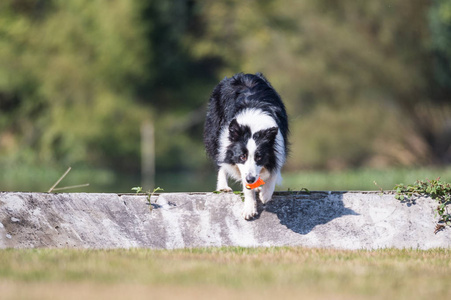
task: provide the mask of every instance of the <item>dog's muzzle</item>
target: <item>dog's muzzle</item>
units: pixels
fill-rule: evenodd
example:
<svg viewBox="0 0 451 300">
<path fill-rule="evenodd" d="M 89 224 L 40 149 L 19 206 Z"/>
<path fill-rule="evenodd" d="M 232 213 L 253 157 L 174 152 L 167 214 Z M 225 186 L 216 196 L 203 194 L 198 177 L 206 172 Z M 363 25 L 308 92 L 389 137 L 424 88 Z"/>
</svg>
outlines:
<svg viewBox="0 0 451 300">
<path fill-rule="evenodd" d="M 257 178 L 256 177 L 251 175 L 247 175 L 246 178 L 247 183 L 251 184 L 255 182 Z"/>
</svg>

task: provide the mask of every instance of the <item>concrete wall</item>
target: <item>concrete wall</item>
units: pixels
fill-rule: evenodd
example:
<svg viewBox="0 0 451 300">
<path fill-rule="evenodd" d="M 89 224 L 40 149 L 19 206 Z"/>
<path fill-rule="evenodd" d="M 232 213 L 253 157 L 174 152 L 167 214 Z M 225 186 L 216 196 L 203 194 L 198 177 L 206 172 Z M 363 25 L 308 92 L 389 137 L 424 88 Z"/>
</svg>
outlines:
<svg viewBox="0 0 451 300">
<path fill-rule="evenodd" d="M 269 204 L 259 207 L 260 217 L 252 221 L 246 221 L 240 216 L 242 203 L 240 196 L 232 194 L 192 193 L 168 193 L 153 196 L 151 209 L 144 195 L 93 194 L 79 193 L 54 194 L 42 193 L 18 193 L 2 192 L 0 196 L 0 248 L 66 247 L 75 248 L 118 248 L 141 247 L 170 249 L 188 247 L 233 246 L 291 246 L 324 247 L 347 249 L 372 249 L 389 247 L 426 249 L 451 246 L 451 232 L 449 228 L 434 234 L 436 223 L 435 202 L 428 198 L 419 198 L 414 205 L 398 202 L 391 193 L 363 192 L 348 192 L 276 193 Z"/>
</svg>

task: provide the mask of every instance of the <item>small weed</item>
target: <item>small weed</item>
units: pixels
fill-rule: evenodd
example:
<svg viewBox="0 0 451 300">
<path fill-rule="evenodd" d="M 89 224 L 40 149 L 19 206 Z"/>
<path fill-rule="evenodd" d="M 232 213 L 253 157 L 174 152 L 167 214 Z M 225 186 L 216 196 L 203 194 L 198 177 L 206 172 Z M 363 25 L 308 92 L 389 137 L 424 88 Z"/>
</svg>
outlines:
<svg viewBox="0 0 451 300">
<path fill-rule="evenodd" d="M 138 187 L 140 186 L 136 187 L 134 187 L 130 190 L 137 192 L 135 193 L 138 194 L 142 191 L 142 187 Z"/>
<path fill-rule="evenodd" d="M 375 180 L 373 181 L 374 185 L 378 187 L 381 195 L 385 192 L 384 191 L 382 187 L 378 185 L 378 184 Z"/>
<path fill-rule="evenodd" d="M 164 191 L 165 190 L 157 186 L 151 193 L 150 190 L 145 193 L 147 197 L 146 198 L 149 205 L 151 212 L 153 208 L 151 201 L 151 197 L 154 196 L 155 193 L 160 191 Z M 136 192 L 136 194 L 138 194 L 143 191 L 142 187 L 138 186 L 130 189 Z M 157 203 L 158 198 L 157 198 L 154 203 Z"/>
<path fill-rule="evenodd" d="M 236 195 L 239 195 L 240 196 L 242 201 L 244 202 L 244 193 L 241 191 L 233 191 L 232 193 Z M 214 194 L 228 193 L 227 192 L 223 191 L 213 191 Z"/>
<path fill-rule="evenodd" d="M 447 226 L 451 226 L 451 215 L 447 208 L 451 205 L 451 184 L 440 181 L 440 177 L 436 179 L 423 181 L 417 180 L 415 184 L 411 185 L 407 185 L 399 184 L 394 187 L 396 193 L 395 198 L 401 201 L 405 201 L 414 202 L 414 197 L 417 196 L 425 195 L 430 197 L 438 202 L 436 213 L 439 218 L 434 234 L 442 230 Z"/>
<path fill-rule="evenodd" d="M 232 192 L 236 195 L 239 195 L 243 203 L 245 200 L 244 193 L 241 191 L 236 191 Z"/>
<path fill-rule="evenodd" d="M 70 166 L 66 171 L 56 182 L 48 191 L 48 193 L 54 192 L 54 191 L 70 189 L 76 188 L 85 187 L 89 186 L 89 183 L 77 185 L 69 186 L 58 188 L 56 188 L 56 187 L 72 169 Z"/>
<path fill-rule="evenodd" d="M 291 188 L 287 188 L 287 192 L 293 195 L 298 195 L 302 193 L 309 194 L 312 192 L 310 190 L 306 188 L 302 188 L 299 190 L 295 190 Z"/>
<path fill-rule="evenodd" d="M 306 192 L 304 193 L 310 194 L 310 190 L 306 188 L 301 188 L 300 192 L 301 191 L 302 192 Z"/>
</svg>

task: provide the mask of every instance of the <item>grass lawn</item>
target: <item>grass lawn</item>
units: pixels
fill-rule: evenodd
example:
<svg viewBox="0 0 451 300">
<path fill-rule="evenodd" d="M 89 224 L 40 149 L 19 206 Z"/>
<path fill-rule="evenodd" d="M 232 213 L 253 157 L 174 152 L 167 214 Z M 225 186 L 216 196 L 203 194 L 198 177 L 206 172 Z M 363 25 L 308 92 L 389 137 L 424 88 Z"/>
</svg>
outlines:
<svg viewBox="0 0 451 300">
<path fill-rule="evenodd" d="M 451 167 L 446 168 L 423 168 L 407 169 L 403 168 L 382 170 L 372 169 L 362 169 L 338 171 L 307 171 L 295 173 L 291 173 L 283 174 L 283 186 L 279 190 L 300 190 L 303 188 L 310 190 L 338 190 L 342 191 L 349 190 L 380 190 L 381 187 L 384 190 L 392 190 L 395 185 L 400 183 L 407 184 L 413 184 L 416 180 L 433 179 L 439 177 L 444 181 L 451 182 Z"/>
<path fill-rule="evenodd" d="M 374 169 L 360 169 L 337 171 L 302 171 L 295 173 L 283 173 L 283 184 L 277 190 L 300 190 L 304 188 L 311 190 L 380 190 L 378 189 L 391 190 L 397 183 L 412 184 L 419 179 L 435 179 L 440 176 L 445 182 L 451 182 L 451 167 L 446 168 L 416 168 L 412 169 L 398 168 L 378 170 Z M 127 174 L 115 173 L 110 170 L 94 169 L 79 167 L 73 167 L 71 172 L 66 176 L 58 187 L 77 185 L 87 183 L 91 184 L 87 187 L 63 191 L 67 192 L 105 192 L 130 193 L 132 187 L 141 185 L 140 174 Z M 67 167 L 56 168 L 25 165 L 9 166 L 0 164 L 0 191 L 27 191 L 44 192 L 48 190 L 65 171 Z M 156 179 L 156 185 L 161 187 L 167 192 L 209 192 L 214 190 L 216 186 L 216 173 L 186 172 L 182 173 L 158 173 Z M 235 191 L 242 188 L 229 180 Z"/>
<path fill-rule="evenodd" d="M 204 298 L 225 299 L 360 299 L 364 298 L 385 299 L 449 299 L 451 295 L 451 249 L 438 249 L 426 251 L 412 250 L 343 251 L 339 250 L 295 248 L 216 248 L 164 251 L 144 249 L 120 250 L 86 250 L 60 249 L 0 250 L 0 293 L 2 299 L 194 299 Z"/>
</svg>

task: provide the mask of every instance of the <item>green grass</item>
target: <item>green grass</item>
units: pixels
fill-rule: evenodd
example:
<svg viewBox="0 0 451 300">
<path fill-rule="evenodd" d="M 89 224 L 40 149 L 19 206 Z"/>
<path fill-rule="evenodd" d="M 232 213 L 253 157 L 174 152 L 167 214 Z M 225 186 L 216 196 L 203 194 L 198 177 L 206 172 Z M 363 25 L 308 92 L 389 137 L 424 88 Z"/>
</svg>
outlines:
<svg viewBox="0 0 451 300">
<path fill-rule="evenodd" d="M 438 169 L 428 168 L 402 169 L 404 168 L 383 170 L 369 169 L 361 169 L 332 172 L 322 171 L 309 171 L 294 173 L 284 174 L 283 187 L 279 190 L 299 190 L 304 187 L 310 190 L 378 190 L 381 188 L 385 190 L 392 190 L 396 184 L 404 183 L 405 184 L 412 184 L 419 179 L 435 179 L 440 176 L 443 181 L 451 182 L 451 167 L 446 168 L 436 168 Z M 375 186 L 374 182 L 378 183 Z"/>
<path fill-rule="evenodd" d="M 71 171 L 61 182 L 58 187 L 70 186 L 89 183 L 88 187 L 66 190 L 63 192 L 95 192 L 130 193 L 132 187 L 143 185 L 139 173 L 130 174 L 117 172 L 106 169 L 102 169 L 90 168 L 86 166 L 73 166 Z M 28 165 L 8 165 L 0 163 L 0 191 L 46 192 L 63 174 L 66 170 L 67 166 L 60 167 Z M 166 192 L 197 191 L 212 191 L 215 187 L 216 174 L 206 174 L 199 172 L 183 172 L 178 173 L 158 173 L 155 184 L 164 188 Z"/>
<path fill-rule="evenodd" d="M 0 191 L 47 192 L 52 185 L 60 178 L 67 169 L 67 166 L 59 167 L 50 167 L 42 166 L 13 164 L 15 165 L 0 164 Z M 111 192 L 114 185 L 118 183 L 117 175 L 111 171 L 104 169 L 94 169 L 86 167 L 73 167 L 69 174 L 62 180 L 58 187 L 70 186 L 88 183 L 91 186 L 71 190 L 67 192 Z"/>
<path fill-rule="evenodd" d="M 402 168 L 384 170 L 366 169 L 348 170 L 336 172 L 320 171 L 304 171 L 296 173 L 283 173 L 283 185 L 277 190 L 300 190 L 304 188 L 311 190 L 379 190 L 379 187 L 390 191 L 397 183 L 412 184 L 418 179 L 435 179 L 440 176 L 443 181 L 451 182 L 451 167 L 438 169 L 428 168 L 402 169 Z M 89 187 L 68 190 L 63 192 L 103 192 L 130 193 L 133 186 L 142 186 L 139 174 L 116 173 L 110 170 L 74 166 L 70 172 L 57 187 L 68 186 L 89 183 Z M 27 191 L 46 192 L 66 170 L 67 166 L 59 167 L 50 167 L 27 165 L 8 165 L 0 163 L 0 191 Z M 215 189 L 216 174 L 212 173 L 190 172 L 180 172 L 178 173 L 158 173 L 155 184 L 163 188 L 167 192 L 191 192 L 195 191 L 202 192 L 209 192 Z M 230 182 L 235 190 L 240 190 L 239 186 Z M 378 186 L 374 185 L 375 180 Z"/>
<path fill-rule="evenodd" d="M 448 299 L 451 295 L 449 284 L 451 280 L 451 250 L 439 249 L 426 251 L 414 250 L 341 251 L 328 249 L 282 248 L 236 248 L 216 248 L 163 251 L 144 249 L 120 250 L 85 250 L 63 249 L 0 250 L 0 288 L 3 299 L 40 299 L 53 298 L 76 299 L 84 295 L 87 299 L 110 298 L 145 298 L 151 296 L 160 299 L 196 299 L 203 298 L 228 299 L 232 297 L 240 299 L 262 299 L 292 297 L 299 295 L 311 299 L 353 299 L 364 298 L 387 299 Z"/>
</svg>

